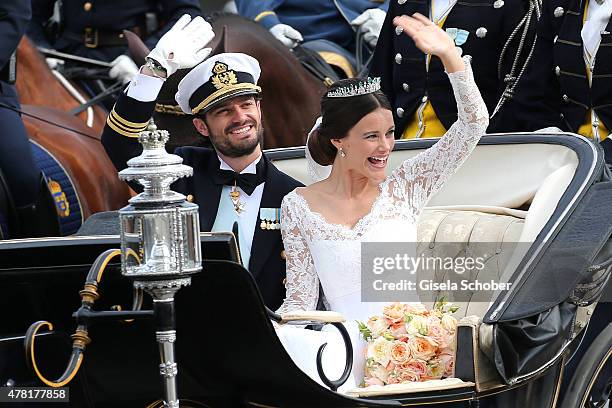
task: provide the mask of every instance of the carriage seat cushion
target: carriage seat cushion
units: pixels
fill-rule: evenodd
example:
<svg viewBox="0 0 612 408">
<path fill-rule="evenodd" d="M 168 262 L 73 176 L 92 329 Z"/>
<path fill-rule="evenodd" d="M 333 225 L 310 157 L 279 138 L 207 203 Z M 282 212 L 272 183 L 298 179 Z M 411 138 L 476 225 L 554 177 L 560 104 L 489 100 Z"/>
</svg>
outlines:
<svg viewBox="0 0 612 408">
<path fill-rule="evenodd" d="M 488 212 L 467 210 L 445 209 L 439 207 L 434 209 L 426 209 L 421 216 L 417 230 L 417 256 L 440 259 L 463 257 L 482 257 L 485 266 L 476 273 L 461 275 L 445 270 L 419 269 L 416 276 L 419 281 L 428 280 L 438 282 L 455 281 L 459 278 L 473 280 L 492 280 L 499 281 L 509 261 L 514 258 L 514 253 L 525 223 L 522 211 L 508 210 L 515 215 L 500 214 L 502 208 L 488 208 Z M 479 298 L 472 302 L 466 296 L 465 291 L 444 291 L 418 290 L 419 301 L 432 308 L 434 302 L 442 296 L 459 306 L 458 316 L 474 315 L 483 316 L 490 303 Z"/>
</svg>

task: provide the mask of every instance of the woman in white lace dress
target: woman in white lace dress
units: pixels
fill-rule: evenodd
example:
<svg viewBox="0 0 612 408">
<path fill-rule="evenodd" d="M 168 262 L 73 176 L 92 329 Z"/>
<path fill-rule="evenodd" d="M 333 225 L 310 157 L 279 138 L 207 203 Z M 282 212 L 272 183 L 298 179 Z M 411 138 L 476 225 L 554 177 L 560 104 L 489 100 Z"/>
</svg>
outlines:
<svg viewBox="0 0 612 408">
<path fill-rule="evenodd" d="M 286 298 L 278 313 L 296 310 L 314 310 L 317 304 L 320 282 L 331 310 L 342 313 L 346 318 L 354 350 L 353 376 L 341 390 L 355 387 L 363 380 L 364 342 L 360 340 L 355 320 L 367 321 L 368 317 L 382 313 L 382 304 L 361 302 L 361 242 L 415 242 L 417 220 L 429 198 L 438 191 L 469 155 L 488 126 L 488 112 L 474 81 L 468 58 L 462 59 L 456 51 L 454 43 L 445 32 L 422 15 L 396 17 L 395 21 L 424 53 L 435 55 L 441 59 L 450 78 L 458 107 L 458 120 L 434 146 L 413 158 L 404 162 L 386 178 L 385 171 L 388 157 L 394 145 L 394 125 L 389 103 L 380 90 L 356 96 L 339 97 L 355 79 L 336 82 L 322 100 L 322 122 L 309 139 L 307 152 L 327 177 L 307 187 L 296 189 L 285 197 L 282 204 L 282 232 L 287 259 Z M 298 367 L 320 383 L 315 364 L 316 351 L 321 343 L 329 343 L 324 353 L 324 368 L 328 378 L 338 378 L 344 364 L 343 343 L 335 329 L 319 332 L 282 326 L 276 332 Z"/>
</svg>

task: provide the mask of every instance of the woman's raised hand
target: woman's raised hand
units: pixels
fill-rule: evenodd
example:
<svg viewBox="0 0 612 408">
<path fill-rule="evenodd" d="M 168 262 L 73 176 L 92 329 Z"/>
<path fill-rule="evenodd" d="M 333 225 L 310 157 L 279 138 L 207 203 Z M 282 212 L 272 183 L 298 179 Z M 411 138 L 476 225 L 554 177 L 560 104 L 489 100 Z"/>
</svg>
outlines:
<svg viewBox="0 0 612 408">
<path fill-rule="evenodd" d="M 393 20 L 394 25 L 402 28 L 404 32 L 412 38 L 418 48 L 425 53 L 434 55 L 440 58 L 448 72 L 453 72 L 463 70 L 464 66 L 463 62 L 455 48 L 454 41 L 441 28 L 426 17 L 416 12 L 413 16 L 408 16 L 404 15 L 395 17 Z"/>
</svg>

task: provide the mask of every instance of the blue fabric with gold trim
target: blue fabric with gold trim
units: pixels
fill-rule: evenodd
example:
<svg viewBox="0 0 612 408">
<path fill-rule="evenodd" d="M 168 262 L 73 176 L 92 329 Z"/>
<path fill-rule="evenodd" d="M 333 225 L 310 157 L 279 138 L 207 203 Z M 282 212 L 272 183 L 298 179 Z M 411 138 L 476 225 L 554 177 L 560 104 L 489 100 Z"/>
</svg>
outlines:
<svg viewBox="0 0 612 408">
<path fill-rule="evenodd" d="M 60 225 L 60 231 L 62 236 L 70 235 L 76 232 L 82 224 L 82 213 L 76 190 L 73 183 L 63 167 L 53 155 L 41 146 L 31 140 L 32 153 L 38 166 L 45 175 L 47 179 L 47 183 L 54 198 L 59 217 Z"/>
</svg>

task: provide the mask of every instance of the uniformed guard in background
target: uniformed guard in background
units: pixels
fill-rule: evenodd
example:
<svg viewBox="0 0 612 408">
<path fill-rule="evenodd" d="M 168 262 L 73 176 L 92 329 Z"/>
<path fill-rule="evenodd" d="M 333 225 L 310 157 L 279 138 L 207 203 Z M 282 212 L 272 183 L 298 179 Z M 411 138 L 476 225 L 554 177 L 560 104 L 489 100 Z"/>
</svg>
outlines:
<svg viewBox="0 0 612 408">
<path fill-rule="evenodd" d="M 396 129 L 396 138 L 441 137 L 457 119 L 456 104 L 451 86 L 440 60 L 436 57 L 427 56 L 418 49 L 410 37 L 401 34 L 401 30 L 392 24 L 393 17 L 404 15 L 412 15 L 417 12 L 429 17 L 443 28 L 454 40 L 459 53 L 472 56 L 472 64 L 475 80 L 491 114 L 506 87 L 504 80 L 517 54 L 518 47 L 508 46 L 501 62 L 502 52 L 508 39 L 526 13 L 526 8 L 521 0 L 431 0 L 427 1 L 407 0 L 392 0 L 374 55 L 370 76 L 380 76 L 382 89 L 392 102 Z"/>
<path fill-rule="evenodd" d="M 548 127 L 554 127 L 586 136 L 600 142 L 605 149 L 607 163 L 612 162 L 612 143 L 608 138 L 612 124 L 612 23 L 610 19 L 612 12 L 612 2 L 608 0 L 549 0 L 544 2 L 543 13 L 538 26 L 536 45 L 533 59 L 517 89 L 515 97 L 501 112 L 503 118 L 502 131 L 532 131 Z"/>
<path fill-rule="evenodd" d="M 31 15 L 30 2 L 22 0 L 1 0 L 0 5 L 0 169 L 4 177 L 17 213 L 18 220 L 11 220 L 9 237 L 24 237 L 53 235 L 59 232 L 56 210 L 42 174 L 35 164 L 26 131 L 18 111 L 20 107 L 15 86 L 16 72 L 16 47 L 25 31 Z M 1 214 L 7 217 L 11 214 Z"/>
<path fill-rule="evenodd" d="M 183 14 L 189 14 L 193 17 L 201 14 L 199 0 L 32 0 L 32 19 L 27 34 L 39 46 L 71 54 L 112 63 L 111 76 L 127 83 L 138 69 L 127 53 L 127 44 L 122 32 L 125 29 L 133 31 L 143 39 L 151 50 L 160 38 Z"/>
<path fill-rule="evenodd" d="M 270 31 L 277 39 L 290 48 L 294 48 L 298 44 L 303 42 L 305 46 L 320 53 L 327 62 L 341 68 L 348 74 L 356 72 L 344 67 L 348 63 L 351 67 L 355 67 L 356 41 L 356 30 L 360 30 L 364 42 L 373 48 L 376 44 L 386 13 L 389 0 L 341 0 L 337 1 L 327 0 L 283 0 L 279 1 L 267 0 L 258 1 L 246 0 L 236 0 L 236 4 L 239 14 L 260 23 Z"/>
</svg>

